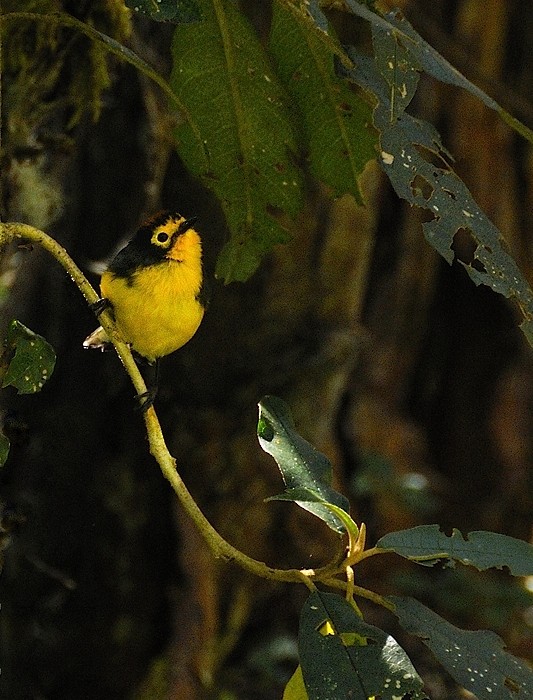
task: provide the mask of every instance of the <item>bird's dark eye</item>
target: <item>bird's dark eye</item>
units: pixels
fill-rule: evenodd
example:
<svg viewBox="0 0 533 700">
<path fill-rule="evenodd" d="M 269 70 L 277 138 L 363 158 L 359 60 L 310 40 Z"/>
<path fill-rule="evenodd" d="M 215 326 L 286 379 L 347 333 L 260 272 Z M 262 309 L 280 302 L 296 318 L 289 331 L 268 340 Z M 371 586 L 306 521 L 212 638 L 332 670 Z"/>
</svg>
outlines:
<svg viewBox="0 0 533 700">
<path fill-rule="evenodd" d="M 164 242 L 168 241 L 169 237 L 167 233 L 162 232 L 157 235 L 157 241 L 161 243 L 166 243 Z"/>
</svg>

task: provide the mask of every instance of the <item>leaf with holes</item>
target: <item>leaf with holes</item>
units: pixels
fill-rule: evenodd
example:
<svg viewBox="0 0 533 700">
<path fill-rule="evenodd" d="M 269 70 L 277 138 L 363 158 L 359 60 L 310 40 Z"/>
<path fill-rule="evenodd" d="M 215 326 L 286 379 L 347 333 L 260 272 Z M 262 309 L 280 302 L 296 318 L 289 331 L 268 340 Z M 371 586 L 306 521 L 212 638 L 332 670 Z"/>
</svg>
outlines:
<svg viewBox="0 0 533 700">
<path fill-rule="evenodd" d="M 526 576 L 533 575 L 533 546 L 527 542 L 502 534 L 484 531 L 472 531 L 464 537 L 458 529 L 453 529 L 450 537 L 441 531 L 438 525 L 423 525 L 409 529 L 390 533 L 379 540 L 376 547 L 383 551 L 389 551 L 426 566 L 432 566 L 441 560 L 449 560 L 448 565 L 453 565 L 454 560 L 483 570 L 491 568 L 508 568 L 510 573 L 515 576 Z"/>
<path fill-rule="evenodd" d="M 475 245 L 472 263 L 461 262 L 476 285 L 484 284 L 506 297 L 516 301 L 524 317 L 521 327 L 529 341 L 533 346 L 533 292 L 507 249 L 499 231 L 478 207 L 468 189 L 447 163 L 450 157 L 433 126 L 404 112 L 391 119 L 390 87 L 374 60 L 349 48 L 348 54 L 354 64 L 354 69 L 347 69 L 338 63 L 338 71 L 374 94 L 378 101 L 374 110 L 373 121 L 380 134 L 380 161 L 397 194 L 411 204 L 427 210 L 433 218 L 422 225 L 426 239 L 450 264 L 454 258 L 452 247 L 455 235 L 460 230 L 469 231 Z"/>
<path fill-rule="evenodd" d="M 470 81 L 462 74 L 421 37 L 405 18 L 399 10 L 393 10 L 383 16 L 371 11 L 355 0 L 345 0 L 352 12 L 370 22 L 374 31 L 378 29 L 389 34 L 402 48 L 411 54 L 411 60 L 417 64 L 430 75 L 441 81 L 461 88 L 469 92 L 491 109 L 495 110 L 508 125 L 531 143 L 533 143 L 533 131 L 506 111 L 491 97 Z"/>
<path fill-rule="evenodd" d="M 533 698 L 533 672 L 525 664 L 504 650 L 504 642 L 498 635 L 489 631 L 464 631 L 452 625 L 416 600 L 411 598 L 392 596 L 388 598 L 394 605 L 400 623 L 406 631 L 420 638 L 444 667 L 457 682 L 479 698 L 491 698 L 491 700 L 528 700 Z"/>
<path fill-rule="evenodd" d="M 186 109 L 187 117 L 174 131 L 179 154 L 192 174 L 200 178 L 205 186 L 212 190 L 220 201 L 231 236 L 218 258 L 217 275 L 226 281 L 245 280 L 255 271 L 264 255 L 272 250 L 274 245 L 288 240 L 288 234 L 275 215 L 281 211 L 293 217 L 303 206 L 303 177 L 293 158 L 298 149 L 287 97 L 270 66 L 258 37 L 234 2 L 222 3 L 218 0 L 197 0 L 202 17 L 201 23 L 176 26 L 172 46 L 173 65 L 170 81 L 173 91 Z"/>
<path fill-rule="evenodd" d="M 5 350 L 11 357 L 2 381 L 2 387 L 14 386 L 20 394 L 28 394 L 40 391 L 53 372 L 55 366 L 56 356 L 52 346 L 42 337 L 34 333 L 17 320 L 13 320 L 10 324 L 5 344 Z"/>
<path fill-rule="evenodd" d="M 379 696 L 383 700 L 393 700 L 408 694 L 413 699 L 426 697 L 422 690 L 422 681 L 406 654 L 393 637 L 380 629 L 365 623 L 345 599 L 336 594 L 317 592 L 310 594 L 301 612 L 299 634 L 299 652 L 304 681 L 310 700 L 338 700 L 343 697 L 355 700 L 366 700 L 373 696 Z"/>
</svg>

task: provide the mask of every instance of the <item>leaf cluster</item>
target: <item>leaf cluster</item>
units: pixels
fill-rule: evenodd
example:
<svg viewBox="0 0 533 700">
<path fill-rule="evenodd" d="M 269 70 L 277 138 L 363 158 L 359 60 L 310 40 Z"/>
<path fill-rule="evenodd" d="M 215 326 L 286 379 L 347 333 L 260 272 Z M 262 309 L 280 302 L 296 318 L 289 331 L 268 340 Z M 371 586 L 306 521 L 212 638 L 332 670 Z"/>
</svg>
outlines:
<svg viewBox="0 0 533 700">
<path fill-rule="evenodd" d="M 284 700 L 332 700 L 343 697 L 364 700 L 376 696 L 383 698 L 405 697 L 424 698 L 423 683 L 407 655 L 394 638 L 383 631 L 364 622 L 347 585 L 346 598 L 314 589 L 301 612 L 299 638 L 300 666 L 285 688 Z M 495 633 L 487 631 L 472 632 L 459 629 L 413 598 L 390 596 L 380 602 L 390 608 L 405 631 L 420 638 L 457 683 L 480 698 L 508 699 L 533 696 L 533 672 L 527 665 L 505 651 L 503 641 Z M 327 458 L 296 433 L 288 407 L 279 398 L 263 397 L 259 405 L 258 439 L 261 447 L 276 459 L 287 487 L 282 500 L 292 501 L 315 515 L 338 534 L 364 531 L 351 520 L 345 498 L 330 487 L 331 471 Z M 385 535 L 369 550 L 360 549 L 351 557 L 350 544 L 343 566 L 346 575 L 358 561 L 368 557 L 393 553 L 424 566 L 453 566 L 458 562 L 482 571 L 491 568 L 506 568 L 513 576 L 531 576 L 533 572 L 533 545 L 498 533 L 479 531 L 464 536 L 455 528 L 449 536 L 436 525 L 425 525 Z M 359 589 L 356 593 L 368 597 L 369 592 Z M 343 511 L 342 528 L 337 517 Z"/>
</svg>

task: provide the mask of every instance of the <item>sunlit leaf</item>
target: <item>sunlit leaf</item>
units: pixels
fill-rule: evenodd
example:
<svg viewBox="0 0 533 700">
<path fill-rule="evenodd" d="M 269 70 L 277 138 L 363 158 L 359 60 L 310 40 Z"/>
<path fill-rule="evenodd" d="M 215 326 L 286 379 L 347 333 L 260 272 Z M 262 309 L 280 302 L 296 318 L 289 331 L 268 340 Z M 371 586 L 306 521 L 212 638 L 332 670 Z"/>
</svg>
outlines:
<svg viewBox="0 0 533 700">
<path fill-rule="evenodd" d="M 329 460 L 296 432 L 293 420 L 288 407 L 280 398 L 266 395 L 259 403 L 258 439 L 261 447 L 277 461 L 287 489 L 285 493 L 270 499 L 289 500 L 293 501 L 322 520 L 332 529 L 340 533 L 345 532 L 345 526 L 326 504 L 331 503 L 349 513 L 349 501 L 331 487 L 332 469 Z"/>
<path fill-rule="evenodd" d="M 355 700 L 366 700 L 373 696 L 378 696 L 383 700 L 392 700 L 408 694 L 413 699 L 426 697 L 422 691 L 422 682 L 405 652 L 392 637 L 385 632 L 362 621 L 350 604 L 343 598 L 337 595 L 318 591 L 311 594 L 303 607 L 300 620 L 299 641 L 300 660 L 306 689 L 310 700 L 338 700 L 343 697 Z"/>
<path fill-rule="evenodd" d="M 464 631 L 452 625 L 415 599 L 392 596 L 388 598 L 394 605 L 400 623 L 406 631 L 417 636 L 427 645 L 438 660 L 456 681 L 479 698 L 490 698 L 494 700 L 527 700 L 533 697 L 533 673 L 528 666 L 504 650 L 504 642 L 498 635 L 489 631 Z"/>
<path fill-rule="evenodd" d="M 427 566 L 431 566 L 442 560 L 448 560 L 448 565 L 452 565 L 456 561 L 484 570 L 491 568 L 508 568 L 511 574 L 518 576 L 533 575 L 533 546 L 527 542 L 502 534 L 484 531 L 472 531 L 464 537 L 458 529 L 453 529 L 450 537 L 441 531 L 438 525 L 423 525 L 409 529 L 390 533 L 381 538 L 376 545 L 378 549 L 394 552 L 405 558 Z"/>
<path fill-rule="evenodd" d="M 305 688 L 301 666 L 299 665 L 289 680 L 285 688 L 282 700 L 309 700 L 309 697 Z"/>
<path fill-rule="evenodd" d="M 40 391 L 53 372 L 56 356 L 52 347 L 45 339 L 34 333 L 18 321 L 14 319 L 10 324 L 5 345 L 7 352 L 15 352 L 2 379 L 2 388 L 11 385 L 15 387 L 19 394 L 28 394 Z"/>
</svg>

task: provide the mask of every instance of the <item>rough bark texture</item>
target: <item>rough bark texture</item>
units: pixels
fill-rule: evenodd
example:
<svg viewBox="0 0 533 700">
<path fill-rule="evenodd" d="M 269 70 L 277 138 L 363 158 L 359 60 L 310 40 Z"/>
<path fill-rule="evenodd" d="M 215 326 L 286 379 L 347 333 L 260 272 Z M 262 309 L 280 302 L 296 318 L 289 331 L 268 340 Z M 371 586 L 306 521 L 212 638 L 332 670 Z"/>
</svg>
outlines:
<svg viewBox="0 0 533 700">
<path fill-rule="evenodd" d="M 292 244 L 279 249 L 248 284 L 225 287 L 213 281 L 212 303 L 199 332 L 183 350 L 164 360 L 157 409 L 178 468 L 206 515 L 225 537 L 246 553 L 280 567 L 312 567 L 325 561 L 338 544 L 318 522 L 292 505 L 262 501 L 283 489 L 273 461 L 260 451 L 255 435 L 256 403 L 265 392 L 280 395 L 291 405 L 299 431 L 332 459 L 338 487 L 352 497 L 354 519 L 368 522 L 370 542 L 386 532 L 428 521 L 464 529 L 490 529 L 527 539 L 531 529 L 533 375 L 530 351 L 516 326 L 514 310 L 488 289 L 475 288 L 459 265 L 449 268 L 423 240 L 418 212 L 400 206 L 375 165 L 362 178 L 368 206 L 358 209 L 347 196 L 332 204 L 319 187 L 295 226 Z M 113 354 L 84 353 L 80 344 L 96 323 L 68 278 L 41 251 L 6 253 L 2 272 L 15 280 L 2 309 L 2 324 L 14 316 L 52 342 L 59 356 L 54 376 L 41 394 L 28 398 L 3 391 L 6 427 L 14 446 L 1 478 L 1 499 L 24 514 L 26 522 L 12 538 L 0 582 L 2 609 L 2 698 L 63 700 L 107 698 L 196 699 L 225 697 L 276 699 L 296 662 L 295 631 L 305 589 L 257 581 L 229 564 L 213 560 L 148 454 L 141 416 L 134 411 L 133 391 Z M 163 100 L 130 69 L 119 65 L 100 122 L 79 125 L 69 150 L 49 142 L 42 155 L 26 158 L 11 152 L 1 163 L 4 218 L 43 225 L 62 201 L 63 213 L 47 228 L 82 266 L 108 255 L 143 216 L 161 205 L 199 216 L 211 268 L 225 232 L 217 203 L 186 175 L 167 140 Z M 471 97 L 427 81 L 414 108 L 440 128 L 477 200 L 504 233 L 522 269 L 533 278 L 529 236 L 533 223 L 533 161 L 530 148 Z M 401 3 L 411 20 L 437 48 L 529 125 L 531 118 L 533 24 L 523 3 L 479 0 Z M 419 573 L 401 565 L 391 571 L 390 560 L 363 565 L 359 581 L 371 589 L 415 593 L 459 625 L 494 628 L 517 654 L 530 654 L 525 625 L 497 596 L 509 599 L 504 578 Z M 435 700 L 460 697 L 422 651 L 410 646 Z M 27 208 L 36 182 L 48 188 L 45 215 Z M 414 473 L 425 499 L 406 500 Z M 150 41 L 165 53 L 168 29 Z M 364 608 L 369 620 L 392 626 L 373 609 Z M 457 250 L 467 256 L 468 241 L 457 238 Z"/>
</svg>

